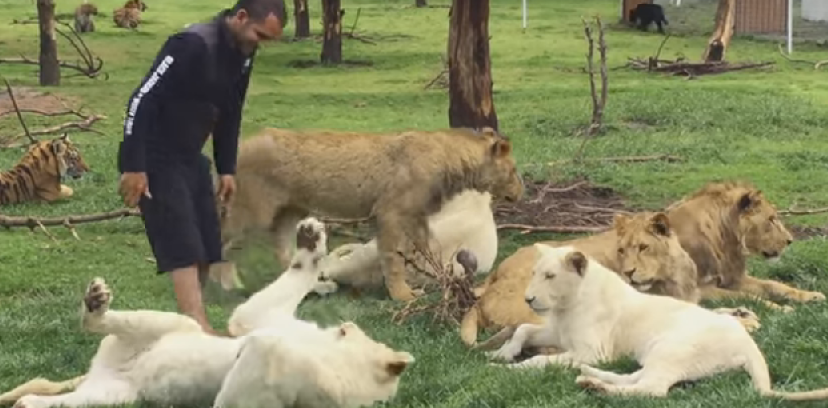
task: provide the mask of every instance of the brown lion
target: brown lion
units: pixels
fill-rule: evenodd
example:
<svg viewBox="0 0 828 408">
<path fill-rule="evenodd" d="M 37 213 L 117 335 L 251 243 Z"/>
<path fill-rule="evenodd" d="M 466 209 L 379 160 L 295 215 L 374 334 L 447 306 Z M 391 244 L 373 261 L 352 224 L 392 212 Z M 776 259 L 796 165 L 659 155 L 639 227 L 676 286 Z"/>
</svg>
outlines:
<svg viewBox="0 0 828 408">
<path fill-rule="evenodd" d="M 628 283 L 639 291 L 673 297 L 694 303 L 699 301 L 700 293 L 696 284 L 697 274 L 696 266 L 689 254 L 683 249 L 667 215 L 663 213 L 642 212 L 631 215 L 616 214 L 612 229 L 591 236 L 565 241 L 544 241 L 539 243 L 555 247 L 571 245 L 618 274 Z M 460 330 L 461 339 L 468 346 L 475 345 L 479 328 L 507 326 L 513 328 L 523 323 L 542 324 L 542 319 L 529 308 L 524 299 L 524 292 L 531 278 L 533 268 L 540 255 L 533 244 L 520 249 L 504 260 L 477 291 L 481 296 L 463 318 Z M 736 316 L 750 331 L 759 328 L 758 317 L 743 308 L 730 309 L 723 308 L 716 311 Z M 496 335 L 477 347 L 489 348 L 508 337 L 508 330 Z"/>
<path fill-rule="evenodd" d="M 240 143 L 236 176 L 237 191 L 231 204 L 221 211 L 223 243 L 226 249 L 249 229 L 268 229 L 274 241 L 276 258 L 283 266 L 289 261 L 292 251 L 292 237 L 296 223 L 312 212 L 339 218 L 356 219 L 371 218 L 377 226 L 377 245 L 385 285 L 393 300 L 412 300 L 416 295 L 405 279 L 406 262 L 413 260 L 413 248 L 426 248 L 430 235 L 426 217 L 438 212 L 446 201 L 466 189 L 490 192 L 494 200 L 517 201 L 524 194 L 524 184 L 517 171 L 509 140 L 494 130 L 486 128 L 479 131 L 468 129 L 374 133 L 325 130 L 297 130 L 270 128 Z"/>
<path fill-rule="evenodd" d="M 825 300 L 826 296 L 818 292 L 803 291 L 773 280 L 758 279 L 748 275 L 745 261 L 749 254 L 759 255 L 770 261 L 776 261 L 793 241 L 793 237 L 779 218 L 775 207 L 758 189 L 745 182 L 713 182 L 667 208 L 672 224 L 682 244 L 697 264 L 703 299 L 716 299 L 740 297 L 752 297 L 772 308 L 783 308 L 769 300 L 784 299 L 801 302 Z"/>
<path fill-rule="evenodd" d="M 113 11 L 113 20 L 117 27 L 133 29 L 137 28 L 141 21 L 141 15 L 147 8 L 146 4 L 141 0 L 128 0 L 124 5 L 124 6 Z"/>
</svg>

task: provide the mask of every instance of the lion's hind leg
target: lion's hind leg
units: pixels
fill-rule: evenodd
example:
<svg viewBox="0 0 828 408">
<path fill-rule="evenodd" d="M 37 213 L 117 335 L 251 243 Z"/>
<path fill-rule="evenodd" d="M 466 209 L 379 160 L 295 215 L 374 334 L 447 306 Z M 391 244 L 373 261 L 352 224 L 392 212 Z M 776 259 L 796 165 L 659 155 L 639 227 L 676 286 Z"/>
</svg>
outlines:
<svg viewBox="0 0 828 408">
<path fill-rule="evenodd" d="M 637 383 L 643 375 L 644 371 L 642 368 L 635 372 L 627 374 L 619 374 L 598 369 L 589 365 L 583 364 L 580 368 L 583 376 L 595 378 L 605 383 L 617 385 L 629 385 Z"/>
<path fill-rule="evenodd" d="M 29 394 L 19 398 L 12 408 L 41 408 L 64 407 L 70 408 L 77 407 L 125 405 L 137 402 L 138 392 L 128 382 L 115 378 L 100 378 L 88 377 L 75 391 L 60 395 L 46 396 Z"/>
<path fill-rule="evenodd" d="M 116 311 L 108 309 L 114 297 L 103 278 L 94 278 L 88 286 L 83 299 L 82 324 L 87 331 L 102 334 L 112 334 L 137 346 L 153 342 L 164 335 L 173 332 L 191 332 L 202 331 L 201 326 L 190 317 L 176 313 L 146 310 L 132 311 Z"/>
</svg>

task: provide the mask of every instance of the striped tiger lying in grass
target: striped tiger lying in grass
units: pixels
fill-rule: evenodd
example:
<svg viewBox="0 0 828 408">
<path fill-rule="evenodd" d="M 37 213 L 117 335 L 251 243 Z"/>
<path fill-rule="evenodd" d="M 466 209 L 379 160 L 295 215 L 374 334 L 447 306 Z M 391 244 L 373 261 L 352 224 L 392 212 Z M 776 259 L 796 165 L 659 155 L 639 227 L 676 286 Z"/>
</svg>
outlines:
<svg viewBox="0 0 828 408">
<path fill-rule="evenodd" d="M 40 141 L 30 147 L 22 159 L 10 170 L 0 173 L 0 205 L 4 205 L 36 200 L 51 201 L 72 196 L 74 191 L 61 183 L 63 177 L 68 175 L 74 179 L 80 178 L 89 169 L 76 146 L 69 139 L 65 132 L 61 137 L 50 140 Z"/>
</svg>

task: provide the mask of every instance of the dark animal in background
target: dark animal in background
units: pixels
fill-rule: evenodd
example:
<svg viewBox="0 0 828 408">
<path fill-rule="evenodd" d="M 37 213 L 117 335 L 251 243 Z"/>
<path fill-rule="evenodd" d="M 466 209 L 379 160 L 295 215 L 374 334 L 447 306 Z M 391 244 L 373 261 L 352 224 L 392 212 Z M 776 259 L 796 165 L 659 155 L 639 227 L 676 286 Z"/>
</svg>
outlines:
<svg viewBox="0 0 828 408">
<path fill-rule="evenodd" d="M 96 6 L 92 4 L 84 2 L 75 9 L 74 18 L 74 30 L 79 33 L 94 32 L 95 28 L 93 16 L 98 16 L 98 10 Z"/>
<path fill-rule="evenodd" d="M 658 4 L 639 4 L 629 12 L 629 22 L 633 24 L 637 24 L 639 29 L 643 31 L 648 31 L 650 25 L 654 22 L 657 26 L 658 32 L 663 34 L 664 32 L 662 24 L 669 25 L 664 13 L 662 6 Z"/>
</svg>

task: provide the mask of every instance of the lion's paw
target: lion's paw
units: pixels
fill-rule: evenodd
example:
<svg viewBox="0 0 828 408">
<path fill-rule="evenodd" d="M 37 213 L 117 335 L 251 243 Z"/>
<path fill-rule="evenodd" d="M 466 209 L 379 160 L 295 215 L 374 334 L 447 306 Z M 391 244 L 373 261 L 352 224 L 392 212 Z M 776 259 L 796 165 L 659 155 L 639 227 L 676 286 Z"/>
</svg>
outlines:
<svg viewBox="0 0 828 408">
<path fill-rule="evenodd" d="M 801 291 L 797 291 L 788 296 L 788 297 L 793 300 L 801 302 L 805 302 L 822 301 L 826 300 L 826 296 L 820 292 Z"/>
<path fill-rule="evenodd" d="M 320 258 L 327 253 L 327 237 L 324 224 L 314 217 L 308 217 L 299 222 L 297 226 L 296 239 L 296 243 L 297 251 L 306 251 L 312 253 L 315 258 Z"/>
<path fill-rule="evenodd" d="M 605 387 L 603 382 L 593 377 L 583 375 L 579 375 L 575 380 L 576 384 L 583 389 L 587 390 L 598 391 L 605 391 Z"/>
<path fill-rule="evenodd" d="M 103 278 L 97 277 L 92 280 L 88 286 L 83 299 L 86 312 L 93 315 L 103 315 L 108 309 L 112 301 L 113 296 L 109 288 Z"/>
<path fill-rule="evenodd" d="M 40 397 L 36 395 L 25 395 L 16 401 L 12 408 L 38 408 L 42 406 Z"/>
<path fill-rule="evenodd" d="M 500 360 L 509 362 L 514 361 L 515 357 L 519 355 L 521 351 L 520 345 L 512 341 L 508 341 L 497 350 L 483 353 L 491 360 Z"/>
<path fill-rule="evenodd" d="M 338 291 L 338 285 L 335 281 L 331 280 L 327 280 L 319 279 L 315 284 L 313 290 L 317 295 L 322 296 L 334 293 Z"/>
</svg>

